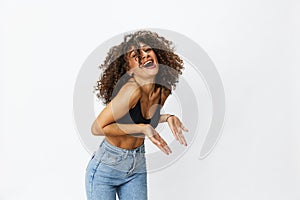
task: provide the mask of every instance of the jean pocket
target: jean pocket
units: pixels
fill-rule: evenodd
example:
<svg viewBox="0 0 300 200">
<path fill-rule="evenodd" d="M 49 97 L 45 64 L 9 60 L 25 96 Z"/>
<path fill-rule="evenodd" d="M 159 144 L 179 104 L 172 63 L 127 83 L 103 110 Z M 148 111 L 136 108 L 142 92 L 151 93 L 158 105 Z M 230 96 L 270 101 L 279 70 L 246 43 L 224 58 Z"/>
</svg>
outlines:
<svg viewBox="0 0 300 200">
<path fill-rule="evenodd" d="M 107 165 L 112 165 L 110 166 L 117 165 L 123 160 L 123 154 L 121 153 L 115 152 L 109 149 L 105 148 L 105 150 L 103 156 L 101 160 L 101 162 Z"/>
</svg>

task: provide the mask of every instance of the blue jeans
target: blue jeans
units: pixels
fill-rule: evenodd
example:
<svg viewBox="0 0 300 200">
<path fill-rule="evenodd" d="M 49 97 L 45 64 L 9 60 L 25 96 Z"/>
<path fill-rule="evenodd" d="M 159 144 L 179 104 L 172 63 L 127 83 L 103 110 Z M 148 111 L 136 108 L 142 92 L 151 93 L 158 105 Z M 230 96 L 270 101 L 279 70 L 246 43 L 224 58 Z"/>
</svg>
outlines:
<svg viewBox="0 0 300 200">
<path fill-rule="evenodd" d="M 105 139 L 104 139 L 96 152 L 95 151 L 87 166 L 85 179 L 86 185 L 86 194 L 88 200 L 116 200 L 116 193 L 118 196 L 119 200 L 147 200 L 147 175 L 146 166 L 145 149 L 144 144 L 134 149 L 129 150 L 117 147 L 111 144 Z"/>
</svg>

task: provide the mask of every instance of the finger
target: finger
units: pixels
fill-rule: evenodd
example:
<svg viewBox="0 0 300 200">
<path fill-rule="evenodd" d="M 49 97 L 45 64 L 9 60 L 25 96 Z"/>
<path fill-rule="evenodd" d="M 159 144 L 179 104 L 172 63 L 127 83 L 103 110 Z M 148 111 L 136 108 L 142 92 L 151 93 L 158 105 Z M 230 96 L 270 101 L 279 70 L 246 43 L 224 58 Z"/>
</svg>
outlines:
<svg viewBox="0 0 300 200">
<path fill-rule="evenodd" d="M 186 132 L 188 132 L 189 131 L 182 123 L 181 128 Z"/>
<path fill-rule="evenodd" d="M 184 136 L 182 131 L 183 129 L 181 127 L 184 127 L 181 123 L 180 127 L 179 129 L 178 127 L 178 135 L 180 143 L 186 146 L 187 146 L 187 143 Z"/>
<path fill-rule="evenodd" d="M 167 155 L 171 153 L 172 153 L 172 152 L 170 148 L 167 144 L 162 144 L 160 145 L 161 147 Z"/>
<path fill-rule="evenodd" d="M 161 140 L 160 140 L 162 148 L 163 148 L 167 151 L 165 152 L 171 153 L 171 150 L 165 141 L 161 138 Z"/>
<path fill-rule="evenodd" d="M 157 145 L 158 148 L 166 154 L 168 155 L 169 153 L 168 148 L 167 150 L 164 146 L 166 145 L 162 145 L 164 144 L 160 142 L 160 145 Z"/>
<path fill-rule="evenodd" d="M 165 146 L 168 146 L 166 145 L 161 145 L 161 147 L 166 154 L 169 155 L 171 152 L 171 150 Z"/>
<path fill-rule="evenodd" d="M 179 139 L 177 135 L 177 134 L 173 128 L 172 130 L 171 130 L 176 140 L 178 141 Z"/>
<path fill-rule="evenodd" d="M 170 126 L 171 131 L 176 140 L 178 140 L 178 138 L 175 131 L 174 130 L 173 126 Z"/>
<path fill-rule="evenodd" d="M 171 149 L 170 148 L 165 141 L 161 136 L 157 136 L 160 138 L 156 138 L 160 141 L 161 145 L 160 144 L 161 148 L 165 149 L 164 150 L 164 152 L 169 153 L 167 154 L 172 153 Z"/>
<path fill-rule="evenodd" d="M 171 149 L 165 141 L 163 144 L 162 142 L 163 147 L 169 154 L 172 153 Z"/>
<path fill-rule="evenodd" d="M 167 149 L 164 148 L 165 144 L 164 146 L 165 141 L 161 138 L 158 132 L 154 130 L 152 135 L 150 136 L 149 137 L 150 140 L 162 151 L 166 154 L 168 155 L 168 153 L 169 153 Z"/>
<path fill-rule="evenodd" d="M 166 154 L 168 155 L 168 151 L 164 148 L 163 142 L 164 142 L 161 138 L 159 134 L 157 134 L 159 133 L 155 134 L 150 137 L 149 137 L 152 142 L 162 151 Z"/>
<path fill-rule="evenodd" d="M 169 154 L 173 152 L 172 151 L 170 147 L 166 144 L 164 147 L 165 150 L 166 148 L 166 150 Z"/>
<path fill-rule="evenodd" d="M 180 140 L 181 140 L 183 145 L 187 146 L 187 143 L 183 134 L 181 133 L 179 134 Z"/>
<path fill-rule="evenodd" d="M 176 132 L 178 139 L 179 137 L 179 140 L 180 144 L 184 144 L 183 140 L 182 139 L 182 131 L 178 126 L 177 130 L 177 134 Z"/>
<path fill-rule="evenodd" d="M 161 150 L 162 151 L 167 155 L 169 155 L 169 152 L 164 148 L 160 145 L 158 146 Z"/>
<path fill-rule="evenodd" d="M 185 138 L 182 134 L 182 137 L 183 145 L 187 146 L 187 143 Z"/>
<path fill-rule="evenodd" d="M 159 145 L 161 145 L 160 141 L 155 138 L 154 135 L 150 136 L 149 138 L 152 142 L 153 143 L 158 146 Z"/>
</svg>

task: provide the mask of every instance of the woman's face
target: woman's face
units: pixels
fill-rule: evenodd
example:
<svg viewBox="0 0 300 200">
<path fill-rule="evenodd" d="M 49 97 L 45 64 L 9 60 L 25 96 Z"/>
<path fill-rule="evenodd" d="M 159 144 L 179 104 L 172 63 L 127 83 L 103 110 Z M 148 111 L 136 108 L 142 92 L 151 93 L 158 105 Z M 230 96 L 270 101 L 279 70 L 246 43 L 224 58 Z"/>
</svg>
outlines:
<svg viewBox="0 0 300 200">
<path fill-rule="evenodd" d="M 134 73 L 134 76 L 139 76 L 143 78 L 146 78 L 155 76 L 158 72 L 159 67 L 157 58 L 155 53 L 152 48 L 148 45 L 143 43 L 138 43 L 140 44 L 140 48 L 136 50 L 133 46 L 130 48 L 127 54 L 127 59 L 130 69 L 129 71 Z M 138 52 L 136 51 L 140 51 L 141 60 L 139 63 Z"/>
</svg>

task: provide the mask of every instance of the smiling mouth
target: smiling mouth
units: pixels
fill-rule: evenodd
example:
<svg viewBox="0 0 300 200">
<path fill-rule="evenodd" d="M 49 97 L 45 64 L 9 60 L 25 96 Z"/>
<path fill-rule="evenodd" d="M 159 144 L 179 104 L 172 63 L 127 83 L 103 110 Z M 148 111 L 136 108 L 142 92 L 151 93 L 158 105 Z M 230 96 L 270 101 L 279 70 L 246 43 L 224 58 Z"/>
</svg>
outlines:
<svg viewBox="0 0 300 200">
<path fill-rule="evenodd" d="M 147 61 L 143 66 L 145 68 L 149 68 L 147 69 L 154 68 L 156 66 L 154 62 L 151 60 Z"/>
</svg>

